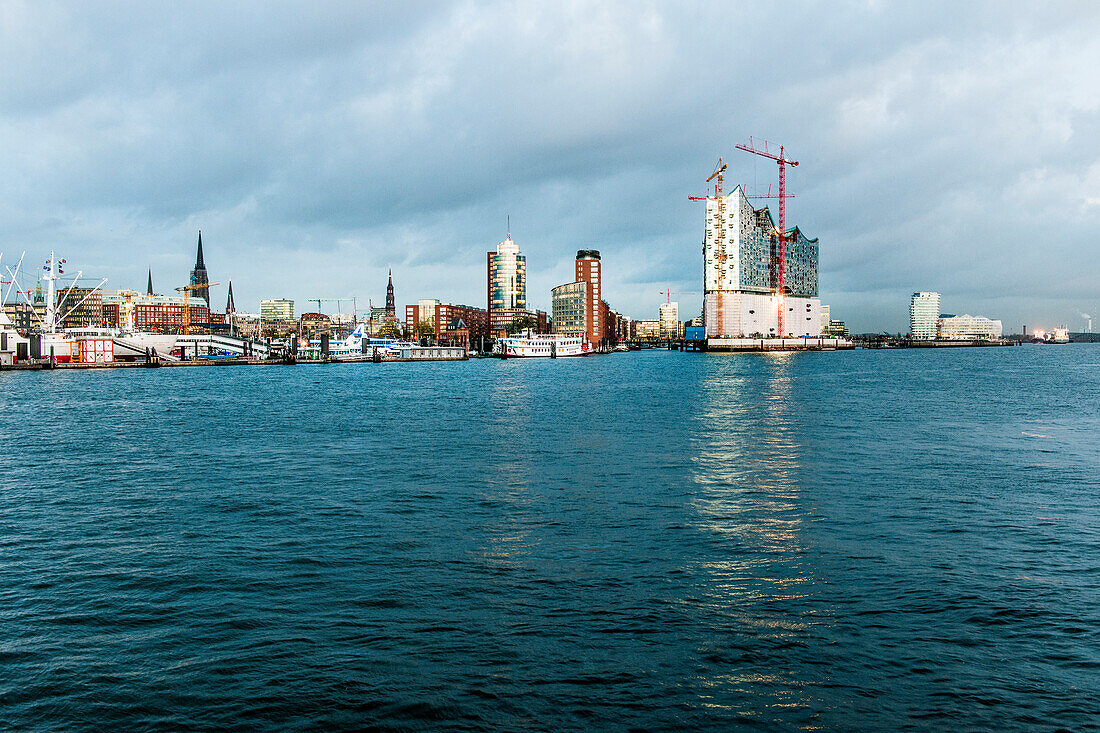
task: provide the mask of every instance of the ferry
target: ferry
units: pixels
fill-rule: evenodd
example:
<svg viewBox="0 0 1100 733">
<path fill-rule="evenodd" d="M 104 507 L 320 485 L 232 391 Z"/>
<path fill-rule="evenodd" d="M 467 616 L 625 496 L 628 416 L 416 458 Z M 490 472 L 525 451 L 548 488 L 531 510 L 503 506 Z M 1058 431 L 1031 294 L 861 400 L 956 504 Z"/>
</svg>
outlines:
<svg viewBox="0 0 1100 733">
<path fill-rule="evenodd" d="M 389 358 L 400 357 L 402 349 L 417 346 L 415 342 L 403 341 L 391 338 L 370 336 L 366 333 L 364 325 L 360 323 L 345 339 L 337 340 L 330 342 L 328 354 L 329 358 L 337 361 L 348 360 L 355 360 L 372 357 L 377 352 L 381 358 Z M 321 343 L 319 339 L 313 339 L 304 350 L 306 358 L 320 358 L 320 349 Z"/>
<path fill-rule="evenodd" d="M 561 357 L 582 356 L 593 353 L 589 343 L 580 336 L 573 336 L 527 333 L 527 334 L 499 339 L 494 346 L 493 354 L 501 358 L 522 357 Z"/>
</svg>

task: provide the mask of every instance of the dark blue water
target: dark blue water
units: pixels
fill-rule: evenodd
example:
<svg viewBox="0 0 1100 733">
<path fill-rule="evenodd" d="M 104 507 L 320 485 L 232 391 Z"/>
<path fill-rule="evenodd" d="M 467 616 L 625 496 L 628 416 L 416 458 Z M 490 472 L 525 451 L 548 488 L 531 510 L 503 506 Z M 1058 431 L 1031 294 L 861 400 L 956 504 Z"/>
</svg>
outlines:
<svg viewBox="0 0 1100 733">
<path fill-rule="evenodd" d="M 385 728 L 467 730 L 512 729 L 1084 729 L 1100 725 L 1100 345 L 964 350 L 858 352 L 775 356 L 646 352 L 575 360 L 142 370 L 0 374 L 3 491 L 0 495 L 0 728 L 65 730 Z"/>
</svg>

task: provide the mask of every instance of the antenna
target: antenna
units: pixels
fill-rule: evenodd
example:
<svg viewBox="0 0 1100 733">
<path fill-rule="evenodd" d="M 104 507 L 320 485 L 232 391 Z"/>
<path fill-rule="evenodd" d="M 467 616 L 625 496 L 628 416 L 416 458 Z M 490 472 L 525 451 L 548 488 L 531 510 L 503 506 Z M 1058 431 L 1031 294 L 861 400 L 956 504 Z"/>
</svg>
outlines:
<svg viewBox="0 0 1100 733">
<path fill-rule="evenodd" d="M 508 237 L 510 240 L 510 214 L 508 214 L 507 217 L 507 231 Z"/>
</svg>

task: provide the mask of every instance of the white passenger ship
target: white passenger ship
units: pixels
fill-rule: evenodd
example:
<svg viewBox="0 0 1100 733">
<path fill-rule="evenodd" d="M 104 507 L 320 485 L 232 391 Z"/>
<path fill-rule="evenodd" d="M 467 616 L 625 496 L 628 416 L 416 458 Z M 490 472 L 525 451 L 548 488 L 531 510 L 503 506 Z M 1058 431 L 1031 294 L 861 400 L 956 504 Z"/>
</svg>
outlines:
<svg viewBox="0 0 1100 733">
<path fill-rule="evenodd" d="M 502 358 L 519 357 L 561 357 L 582 356 L 591 353 L 588 343 L 580 336 L 551 335 L 547 334 L 528 334 L 498 339 L 494 347 L 494 355 Z"/>
<path fill-rule="evenodd" d="M 383 358 L 395 358 L 401 356 L 401 350 L 417 346 L 417 342 L 405 341 L 384 337 L 370 336 L 364 325 L 360 323 L 346 338 L 333 340 L 329 343 L 328 357 L 336 361 L 353 360 L 372 357 L 376 353 Z M 320 339 L 314 339 L 299 347 L 299 356 L 308 359 L 320 359 L 321 345 Z"/>
</svg>

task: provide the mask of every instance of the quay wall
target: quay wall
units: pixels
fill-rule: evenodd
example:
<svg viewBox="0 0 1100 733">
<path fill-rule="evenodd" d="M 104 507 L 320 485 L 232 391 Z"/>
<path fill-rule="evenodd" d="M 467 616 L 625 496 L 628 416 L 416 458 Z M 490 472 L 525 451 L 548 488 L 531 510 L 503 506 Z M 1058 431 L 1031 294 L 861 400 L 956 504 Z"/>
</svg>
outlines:
<svg viewBox="0 0 1100 733">
<path fill-rule="evenodd" d="M 753 338 L 710 337 L 705 341 L 705 351 L 712 352 L 753 352 L 776 351 L 810 351 L 847 350 L 855 348 L 853 343 L 845 339 L 833 337 L 775 338 L 768 339 Z"/>
</svg>

